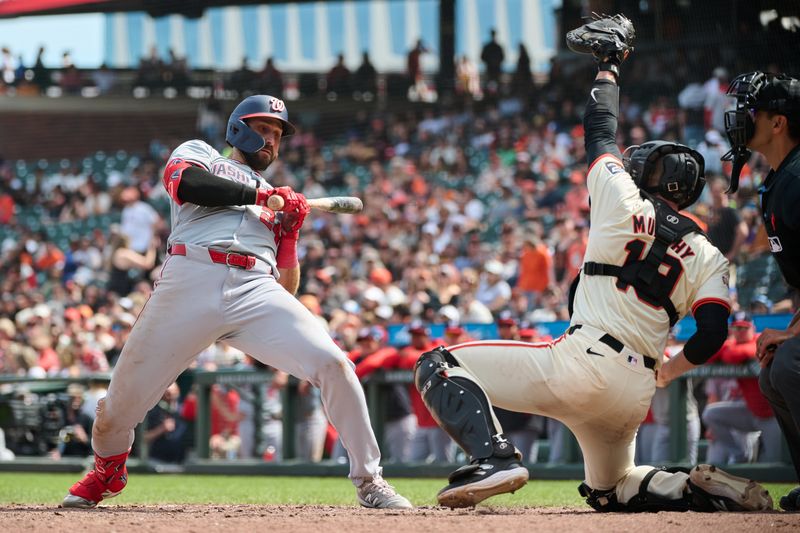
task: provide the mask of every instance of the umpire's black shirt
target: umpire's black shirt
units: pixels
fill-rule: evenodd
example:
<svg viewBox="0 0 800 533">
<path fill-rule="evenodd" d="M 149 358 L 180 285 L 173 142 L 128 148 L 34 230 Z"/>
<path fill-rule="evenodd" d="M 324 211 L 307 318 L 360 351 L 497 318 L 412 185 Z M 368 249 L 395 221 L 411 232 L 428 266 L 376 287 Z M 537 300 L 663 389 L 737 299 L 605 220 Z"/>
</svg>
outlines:
<svg viewBox="0 0 800 533">
<path fill-rule="evenodd" d="M 770 249 L 777 261 L 783 275 L 789 285 L 800 291 L 800 144 L 789 153 L 776 170 L 770 171 L 759 191 L 761 198 L 762 215 L 769 240 Z"/>
</svg>

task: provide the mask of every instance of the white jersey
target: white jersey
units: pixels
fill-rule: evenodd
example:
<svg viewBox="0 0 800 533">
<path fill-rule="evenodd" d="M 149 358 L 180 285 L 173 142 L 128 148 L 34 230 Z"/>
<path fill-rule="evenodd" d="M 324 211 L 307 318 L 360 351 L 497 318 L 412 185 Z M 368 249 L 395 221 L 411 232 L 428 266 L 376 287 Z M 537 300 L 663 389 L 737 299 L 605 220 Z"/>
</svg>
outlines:
<svg viewBox="0 0 800 533">
<path fill-rule="evenodd" d="M 634 260 L 645 258 L 654 240 L 655 226 L 655 207 L 651 202 L 643 200 L 637 187 L 618 159 L 609 153 L 597 158 L 590 168 L 587 178 L 591 201 L 589 238 L 584 260 L 622 266 L 630 255 Z M 588 276 L 582 273 L 575 297 L 572 323 L 590 325 L 607 332 L 632 349 L 659 360 L 667 341 L 670 327 L 668 314 L 664 309 L 640 299 L 632 285 L 624 289 L 617 288 L 617 277 L 598 275 Z M 681 318 L 704 303 L 713 302 L 730 307 L 728 282 L 729 268 L 727 259 L 702 235 L 690 232 L 670 248 L 658 273 L 674 281 L 670 298 Z"/>
<path fill-rule="evenodd" d="M 230 252 L 239 252 L 254 256 L 268 263 L 277 278 L 278 274 L 276 263 L 276 214 L 269 208 L 255 205 L 215 207 L 204 207 L 189 203 L 177 203 L 175 191 L 170 191 L 171 181 L 178 176 L 164 178 L 171 200 L 171 232 L 168 245 L 176 243 L 188 243 Z M 221 178 L 246 184 L 253 187 L 272 188 L 260 174 L 246 165 L 222 156 L 213 148 L 201 140 L 193 140 L 183 143 L 171 153 L 170 160 L 180 159 L 204 169 Z"/>
</svg>

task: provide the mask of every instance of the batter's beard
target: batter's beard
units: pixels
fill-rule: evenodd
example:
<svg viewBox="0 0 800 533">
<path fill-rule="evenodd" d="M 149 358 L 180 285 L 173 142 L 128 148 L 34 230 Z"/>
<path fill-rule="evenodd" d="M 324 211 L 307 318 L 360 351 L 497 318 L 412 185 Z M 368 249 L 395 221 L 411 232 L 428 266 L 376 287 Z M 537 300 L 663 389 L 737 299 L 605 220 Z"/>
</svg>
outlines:
<svg viewBox="0 0 800 533">
<path fill-rule="evenodd" d="M 274 160 L 274 158 L 261 151 L 254 153 L 245 152 L 241 151 L 247 165 L 258 172 L 266 170 Z"/>
</svg>

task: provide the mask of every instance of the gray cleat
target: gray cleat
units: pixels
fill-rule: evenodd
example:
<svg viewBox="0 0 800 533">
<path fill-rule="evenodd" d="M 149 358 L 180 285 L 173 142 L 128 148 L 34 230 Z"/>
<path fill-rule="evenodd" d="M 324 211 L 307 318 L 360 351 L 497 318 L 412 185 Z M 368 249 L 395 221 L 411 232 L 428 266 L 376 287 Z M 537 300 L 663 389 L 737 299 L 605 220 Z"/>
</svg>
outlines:
<svg viewBox="0 0 800 533">
<path fill-rule="evenodd" d="M 406 498 L 401 495 L 378 474 L 372 478 L 361 478 L 361 483 L 356 487 L 357 497 L 360 505 L 367 508 L 386 509 L 412 509 L 413 505 Z"/>
</svg>

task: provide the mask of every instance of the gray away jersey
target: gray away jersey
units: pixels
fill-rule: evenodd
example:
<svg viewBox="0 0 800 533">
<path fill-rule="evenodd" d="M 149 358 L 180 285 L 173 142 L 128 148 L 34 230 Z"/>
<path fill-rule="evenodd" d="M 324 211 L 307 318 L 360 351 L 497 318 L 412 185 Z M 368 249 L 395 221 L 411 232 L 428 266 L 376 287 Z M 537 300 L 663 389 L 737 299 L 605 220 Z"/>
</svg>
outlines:
<svg viewBox="0 0 800 533">
<path fill-rule="evenodd" d="M 176 201 L 177 186 L 171 187 L 169 181 L 178 177 L 165 177 L 164 184 L 170 194 L 171 202 L 171 232 L 168 244 L 188 243 L 230 252 L 237 252 L 252 255 L 269 264 L 278 278 L 276 263 L 276 213 L 268 208 L 255 205 L 216 207 L 205 207 Z M 260 174 L 246 165 L 222 156 L 213 148 L 201 140 L 191 140 L 182 144 L 171 153 L 170 160 L 180 159 L 204 169 L 221 178 L 256 187 L 272 188 Z"/>
</svg>

